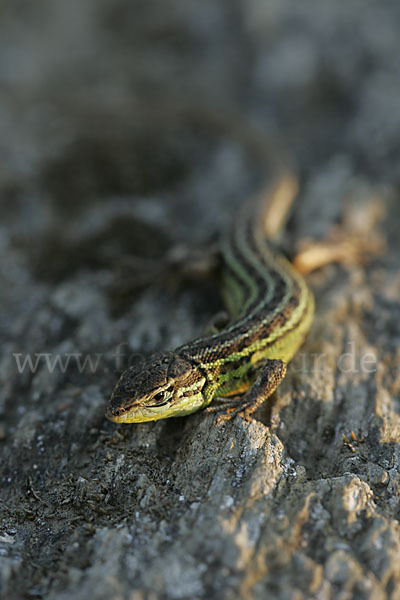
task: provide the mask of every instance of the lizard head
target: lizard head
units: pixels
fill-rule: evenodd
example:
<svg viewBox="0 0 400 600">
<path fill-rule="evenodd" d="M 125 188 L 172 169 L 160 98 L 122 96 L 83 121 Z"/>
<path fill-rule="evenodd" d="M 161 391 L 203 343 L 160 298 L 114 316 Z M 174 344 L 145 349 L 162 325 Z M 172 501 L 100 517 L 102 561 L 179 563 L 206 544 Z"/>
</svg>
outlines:
<svg viewBox="0 0 400 600">
<path fill-rule="evenodd" d="M 147 360 L 129 368 L 123 373 L 112 394 L 106 410 L 106 417 L 112 421 L 119 423 L 136 423 L 161 419 L 189 414 L 202 407 L 205 402 L 202 392 L 206 379 L 198 367 L 187 359 L 174 352 L 166 352 L 154 355 Z"/>
</svg>

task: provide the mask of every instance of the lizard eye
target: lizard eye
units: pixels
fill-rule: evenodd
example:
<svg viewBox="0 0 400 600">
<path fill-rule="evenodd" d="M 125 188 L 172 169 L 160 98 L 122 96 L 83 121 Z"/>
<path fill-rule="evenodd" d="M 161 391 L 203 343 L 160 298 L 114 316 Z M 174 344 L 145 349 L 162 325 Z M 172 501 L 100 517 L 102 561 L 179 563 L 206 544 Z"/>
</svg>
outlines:
<svg viewBox="0 0 400 600">
<path fill-rule="evenodd" d="M 152 405 L 157 407 L 165 405 L 169 401 L 171 394 L 173 388 L 171 387 L 167 389 L 158 393 L 153 397 L 152 401 Z"/>
</svg>

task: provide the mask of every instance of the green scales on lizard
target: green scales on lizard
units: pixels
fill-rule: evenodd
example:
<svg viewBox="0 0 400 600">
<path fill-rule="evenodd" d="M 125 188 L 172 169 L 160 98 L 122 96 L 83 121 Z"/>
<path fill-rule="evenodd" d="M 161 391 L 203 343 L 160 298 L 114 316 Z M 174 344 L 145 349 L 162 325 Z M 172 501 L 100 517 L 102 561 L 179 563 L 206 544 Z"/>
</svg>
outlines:
<svg viewBox="0 0 400 600">
<path fill-rule="evenodd" d="M 221 249 L 223 260 L 224 295 L 232 322 L 221 332 L 194 340 L 172 351 L 155 354 L 147 360 L 126 370 L 117 384 L 108 405 L 106 415 L 111 420 L 118 423 L 137 423 L 190 414 L 208 406 L 216 398 L 233 397 L 243 393 L 233 414 L 249 415 L 274 392 L 284 377 L 287 365 L 301 345 L 310 328 L 314 311 L 314 299 L 303 278 L 285 258 L 274 251 L 267 242 L 265 233 L 262 202 L 252 202 L 244 205 L 222 240 Z"/>
</svg>

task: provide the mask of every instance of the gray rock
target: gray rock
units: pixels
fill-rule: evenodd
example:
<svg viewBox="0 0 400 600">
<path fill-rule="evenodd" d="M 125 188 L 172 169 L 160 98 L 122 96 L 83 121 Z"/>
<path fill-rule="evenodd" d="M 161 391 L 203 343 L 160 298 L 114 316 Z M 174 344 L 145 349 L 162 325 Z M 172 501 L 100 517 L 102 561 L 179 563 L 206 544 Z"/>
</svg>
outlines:
<svg viewBox="0 0 400 600">
<path fill-rule="evenodd" d="M 9 600 L 27 598 L 115 600 L 239 598 L 290 600 L 400 597 L 400 459 L 399 352 L 400 341 L 399 68 L 399 4 L 394 0 L 302 1 L 149 0 L 140 3 L 117 0 L 30 3 L 24 0 L 4 6 L 0 26 L 0 541 L 0 597 Z M 116 426 L 104 419 L 104 406 L 121 370 L 152 352 L 175 346 L 199 334 L 222 306 L 215 277 L 193 276 L 179 266 L 186 247 L 206 255 L 238 205 L 268 181 L 282 162 L 300 174 L 300 193 L 289 223 L 291 251 L 305 237 L 324 238 L 343 225 L 350 236 L 363 235 L 372 243 L 380 230 L 386 242 L 386 252 L 361 265 L 330 265 L 308 276 L 318 304 L 314 327 L 270 405 L 259 410 L 253 423 L 237 419 L 219 428 L 213 415 L 200 414 L 142 425 Z"/>
</svg>

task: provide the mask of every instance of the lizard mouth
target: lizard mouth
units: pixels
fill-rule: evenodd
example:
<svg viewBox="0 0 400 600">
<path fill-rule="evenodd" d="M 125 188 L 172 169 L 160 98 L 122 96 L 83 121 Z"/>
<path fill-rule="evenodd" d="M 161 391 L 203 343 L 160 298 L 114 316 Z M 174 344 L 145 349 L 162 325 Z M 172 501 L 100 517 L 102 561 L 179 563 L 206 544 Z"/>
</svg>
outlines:
<svg viewBox="0 0 400 600">
<path fill-rule="evenodd" d="M 107 419 L 113 422 L 118 423 L 124 423 L 141 422 L 145 420 L 144 416 L 139 408 L 137 408 L 133 411 L 128 409 L 126 410 L 119 408 L 116 409 L 108 408 L 105 415 Z"/>
<path fill-rule="evenodd" d="M 115 423 L 139 423 L 153 421 L 163 418 L 164 414 L 161 410 L 160 413 L 157 409 L 161 407 L 161 405 L 157 405 L 157 407 L 139 407 L 123 409 L 124 408 L 114 408 L 109 407 L 105 415 L 107 419 Z"/>
</svg>

